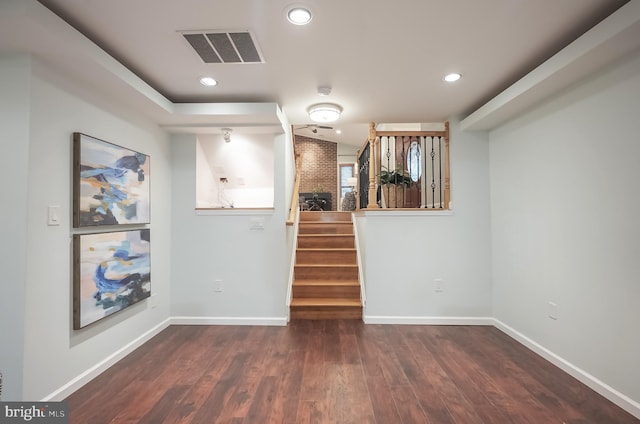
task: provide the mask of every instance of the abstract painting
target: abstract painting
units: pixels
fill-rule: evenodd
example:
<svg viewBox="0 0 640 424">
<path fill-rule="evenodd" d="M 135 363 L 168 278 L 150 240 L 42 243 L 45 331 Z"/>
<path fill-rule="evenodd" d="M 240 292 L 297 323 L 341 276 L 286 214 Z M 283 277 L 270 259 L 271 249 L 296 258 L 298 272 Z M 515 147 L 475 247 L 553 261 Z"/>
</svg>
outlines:
<svg viewBox="0 0 640 424">
<path fill-rule="evenodd" d="M 150 158 L 146 155 L 79 133 L 74 133 L 74 208 L 73 213 L 74 227 L 127 224 L 142 224 L 150 222 Z"/>
<path fill-rule="evenodd" d="M 74 234 L 74 288 L 73 292 L 74 310 L 74 329 L 80 329 L 105 317 L 128 307 L 146 298 L 151 295 L 150 240 L 150 229 L 88 234 Z"/>
</svg>

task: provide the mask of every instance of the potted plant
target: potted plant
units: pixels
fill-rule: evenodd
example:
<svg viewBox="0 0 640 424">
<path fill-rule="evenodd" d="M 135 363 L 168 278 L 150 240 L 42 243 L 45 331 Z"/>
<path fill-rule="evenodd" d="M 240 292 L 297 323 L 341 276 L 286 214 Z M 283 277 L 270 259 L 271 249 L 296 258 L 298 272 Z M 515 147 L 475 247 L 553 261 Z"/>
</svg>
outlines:
<svg viewBox="0 0 640 424">
<path fill-rule="evenodd" d="M 386 205 L 386 207 L 391 208 L 403 207 L 404 200 L 406 196 L 405 189 L 410 187 L 413 182 L 409 175 L 399 167 L 391 171 L 384 167 L 383 166 L 379 176 L 383 201 Z"/>
</svg>

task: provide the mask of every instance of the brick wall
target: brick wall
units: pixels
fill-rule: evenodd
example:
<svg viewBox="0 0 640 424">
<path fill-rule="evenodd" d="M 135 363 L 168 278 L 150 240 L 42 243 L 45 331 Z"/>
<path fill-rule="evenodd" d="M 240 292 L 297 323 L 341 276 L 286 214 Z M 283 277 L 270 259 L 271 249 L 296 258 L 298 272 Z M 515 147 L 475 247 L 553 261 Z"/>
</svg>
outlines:
<svg viewBox="0 0 640 424">
<path fill-rule="evenodd" d="M 331 192 L 332 210 L 337 210 L 337 206 L 340 200 L 337 189 L 337 145 L 336 143 L 295 135 L 296 152 L 300 154 L 302 159 L 300 192 L 312 192 L 318 189 L 323 192 Z"/>
</svg>

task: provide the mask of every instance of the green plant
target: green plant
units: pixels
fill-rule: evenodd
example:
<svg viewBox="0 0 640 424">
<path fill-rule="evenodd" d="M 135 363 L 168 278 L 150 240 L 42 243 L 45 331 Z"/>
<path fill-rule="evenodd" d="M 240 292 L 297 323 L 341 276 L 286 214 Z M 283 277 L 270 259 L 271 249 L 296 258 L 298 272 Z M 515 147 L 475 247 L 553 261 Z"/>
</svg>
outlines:
<svg viewBox="0 0 640 424">
<path fill-rule="evenodd" d="M 413 182 L 410 176 L 399 167 L 392 171 L 390 171 L 383 167 L 380 173 L 380 184 L 382 185 L 386 184 L 403 185 L 407 187 L 411 186 Z"/>
</svg>

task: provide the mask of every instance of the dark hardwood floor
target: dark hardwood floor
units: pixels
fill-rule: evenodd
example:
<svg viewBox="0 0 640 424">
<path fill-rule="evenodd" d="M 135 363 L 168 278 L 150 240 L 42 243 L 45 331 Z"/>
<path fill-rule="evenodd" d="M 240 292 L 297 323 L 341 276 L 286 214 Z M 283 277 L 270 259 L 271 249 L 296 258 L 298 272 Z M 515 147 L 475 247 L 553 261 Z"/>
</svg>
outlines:
<svg viewBox="0 0 640 424">
<path fill-rule="evenodd" d="M 71 424 L 121 423 L 315 423 L 435 423 L 532 423 L 619 424 L 640 422 L 596 393 L 492 327 L 368 325 L 356 320 L 330 320 L 326 321 L 294 321 L 287 327 L 213 326 L 171 326 L 68 398 Z"/>
</svg>

